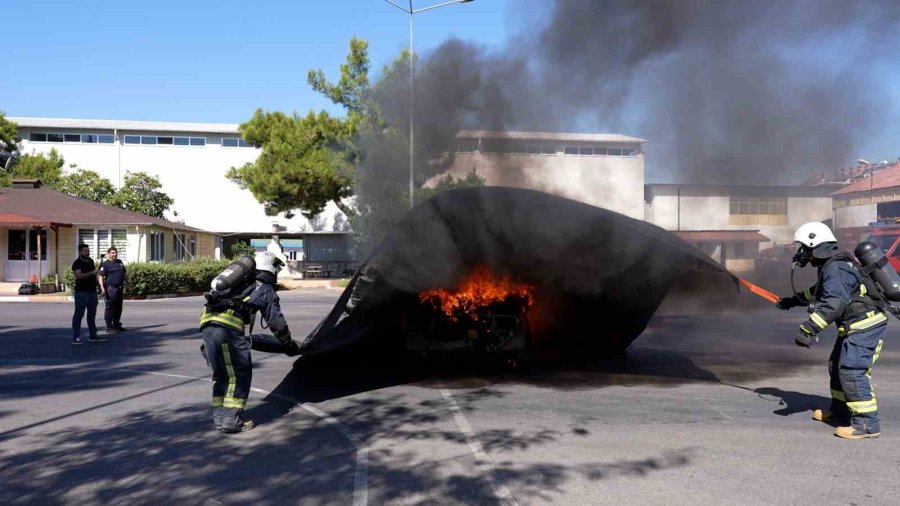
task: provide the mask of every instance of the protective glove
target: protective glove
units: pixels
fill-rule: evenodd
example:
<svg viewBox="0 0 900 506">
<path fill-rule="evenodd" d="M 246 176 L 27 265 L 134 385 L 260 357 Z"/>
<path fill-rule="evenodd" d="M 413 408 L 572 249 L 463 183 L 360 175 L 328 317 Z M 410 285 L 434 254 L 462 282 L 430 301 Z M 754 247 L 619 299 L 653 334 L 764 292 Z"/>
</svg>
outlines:
<svg viewBox="0 0 900 506">
<path fill-rule="evenodd" d="M 785 297 L 780 299 L 776 303 L 776 307 L 783 310 L 789 310 L 797 305 L 794 297 Z"/>
<path fill-rule="evenodd" d="M 801 324 L 797 335 L 795 338 L 795 344 L 802 347 L 810 348 L 812 343 L 818 342 L 817 331 L 805 322 Z"/>
<path fill-rule="evenodd" d="M 297 342 L 293 340 L 286 347 L 284 354 L 290 357 L 296 356 L 300 354 L 300 348 Z"/>
</svg>

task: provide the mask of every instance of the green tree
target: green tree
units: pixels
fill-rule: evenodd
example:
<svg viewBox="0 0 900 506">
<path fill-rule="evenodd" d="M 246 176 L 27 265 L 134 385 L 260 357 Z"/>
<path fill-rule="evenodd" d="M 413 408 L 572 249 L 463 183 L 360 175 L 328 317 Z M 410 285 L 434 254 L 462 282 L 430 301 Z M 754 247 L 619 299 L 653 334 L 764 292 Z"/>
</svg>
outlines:
<svg viewBox="0 0 900 506">
<path fill-rule="evenodd" d="M 237 241 L 232 245 L 230 250 L 232 259 L 236 259 L 242 256 L 247 255 L 254 255 L 255 251 L 254 247 L 245 241 Z"/>
<path fill-rule="evenodd" d="M 353 129 L 346 120 L 332 116 L 323 111 L 318 113 L 311 112 L 304 116 L 257 110 L 252 119 L 239 127 L 243 138 L 261 148 L 262 152 L 256 160 L 241 167 L 231 167 L 226 176 L 243 188 L 249 189 L 257 200 L 263 204 L 266 214 L 290 213 L 298 209 L 308 218 L 321 212 L 330 200 L 349 211 L 342 200 L 353 195 L 354 170 L 356 162 L 356 151 L 350 147 L 353 139 Z"/>
<path fill-rule="evenodd" d="M 175 201 L 160 189 L 162 186 L 158 178 L 143 172 L 127 172 L 122 187 L 111 199 L 110 204 L 130 211 L 144 214 L 158 218 L 163 218 L 165 212 Z"/>
<path fill-rule="evenodd" d="M 54 186 L 56 190 L 73 196 L 96 202 L 107 204 L 111 202 L 117 191 L 110 180 L 102 177 L 96 172 L 89 170 L 79 169 L 74 172 L 68 174 L 64 174 Z"/>
<path fill-rule="evenodd" d="M 415 197 L 417 202 L 423 202 L 427 200 L 441 192 L 454 189 L 485 186 L 486 179 L 477 173 L 476 169 L 473 167 L 464 178 L 455 178 L 451 175 L 443 176 L 434 187 L 425 187 L 417 189 Z"/>
<path fill-rule="evenodd" d="M 18 125 L 14 122 L 10 121 L 6 119 L 4 113 L 0 110 L 0 151 L 4 151 L 8 153 L 16 153 L 20 148 L 20 142 L 21 140 L 18 135 Z"/>
<path fill-rule="evenodd" d="M 59 181 L 63 176 L 63 168 L 65 164 L 65 160 L 54 148 L 50 152 L 47 156 L 41 153 L 21 155 L 14 162 L 9 173 L 5 174 L 4 180 L 0 182 L 4 186 L 9 186 L 12 178 L 33 179 L 40 179 L 44 185 L 49 187 L 54 188 Z"/>
</svg>

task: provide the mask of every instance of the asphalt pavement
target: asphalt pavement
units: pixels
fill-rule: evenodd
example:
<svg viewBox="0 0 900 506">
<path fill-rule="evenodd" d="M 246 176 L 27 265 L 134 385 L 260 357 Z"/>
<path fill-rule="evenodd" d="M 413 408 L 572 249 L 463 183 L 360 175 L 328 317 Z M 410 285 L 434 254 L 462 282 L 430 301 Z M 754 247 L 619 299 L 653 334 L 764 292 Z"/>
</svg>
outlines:
<svg viewBox="0 0 900 506">
<path fill-rule="evenodd" d="M 793 336 L 804 312 L 780 312 L 762 303 L 733 312 L 709 312 L 709 307 L 666 304 L 628 354 L 586 366 L 508 371 L 462 370 L 444 366 L 413 375 L 365 361 L 344 365 L 254 353 L 254 389 L 246 412 L 259 426 L 250 432 L 228 436 L 213 431 L 209 413 L 209 370 L 198 352 L 197 325 L 202 298 L 126 301 L 123 322 L 129 329 L 105 342 L 70 346 L 71 304 L 0 303 L 0 503 L 13 504 L 596 504 L 897 504 L 900 493 L 900 324 L 894 319 L 874 374 L 883 427 L 880 439 L 849 441 L 833 437 L 833 427 L 811 420 L 811 409 L 828 405 L 827 360 L 834 337 L 833 329 L 810 351 L 794 346 Z M 295 335 L 305 336 L 331 308 L 340 292 L 326 289 L 306 289 L 281 293 L 284 312 Z"/>
</svg>

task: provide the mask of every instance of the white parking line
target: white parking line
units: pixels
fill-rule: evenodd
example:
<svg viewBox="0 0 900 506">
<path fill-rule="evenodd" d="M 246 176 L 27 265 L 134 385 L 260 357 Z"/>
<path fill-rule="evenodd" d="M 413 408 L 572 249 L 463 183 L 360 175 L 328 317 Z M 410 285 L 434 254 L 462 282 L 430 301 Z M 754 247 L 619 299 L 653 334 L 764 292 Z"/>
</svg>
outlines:
<svg viewBox="0 0 900 506">
<path fill-rule="evenodd" d="M 518 506 L 518 504 L 507 487 L 501 483 L 497 482 L 492 473 L 493 467 L 493 462 L 491 458 L 484 450 L 476 434 L 451 393 L 448 389 L 441 389 L 440 392 L 448 404 L 450 410 L 458 427 L 465 437 L 468 445 L 475 458 L 477 467 L 483 468 L 483 476 L 491 487 L 495 495 L 501 503 Z"/>
</svg>

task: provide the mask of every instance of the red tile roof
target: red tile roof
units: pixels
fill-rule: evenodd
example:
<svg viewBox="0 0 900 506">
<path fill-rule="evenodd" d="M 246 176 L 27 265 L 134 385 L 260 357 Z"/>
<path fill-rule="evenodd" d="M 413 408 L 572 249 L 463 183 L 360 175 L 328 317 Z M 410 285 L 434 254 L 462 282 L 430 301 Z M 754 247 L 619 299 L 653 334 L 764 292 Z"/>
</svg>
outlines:
<svg viewBox="0 0 900 506">
<path fill-rule="evenodd" d="M 863 192 L 900 186 L 900 163 L 897 163 L 875 172 L 873 176 L 867 177 L 854 182 L 836 191 L 831 195 L 842 195 L 859 192 Z"/>
<path fill-rule="evenodd" d="M 741 241 L 764 242 L 768 242 L 770 239 L 755 230 L 703 230 L 701 231 L 673 231 L 673 233 L 682 239 L 689 242 L 736 242 Z"/>
<path fill-rule="evenodd" d="M 203 231 L 196 228 L 165 220 L 78 198 L 46 188 L 0 188 L 0 217 L 6 216 L 13 222 L 24 224 L 21 220 L 26 218 L 35 222 L 46 224 L 51 222 L 66 225 L 76 224 L 81 225 L 153 225 L 187 231 Z"/>
<path fill-rule="evenodd" d="M 69 227 L 72 225 L 71 224 L 42 220 L 33 217 L 12 213 L 0 213 L 0 226 L 11 227 L 32 227 L 36 226 L 49 228 L 54 226 Z"/>
</svg>

